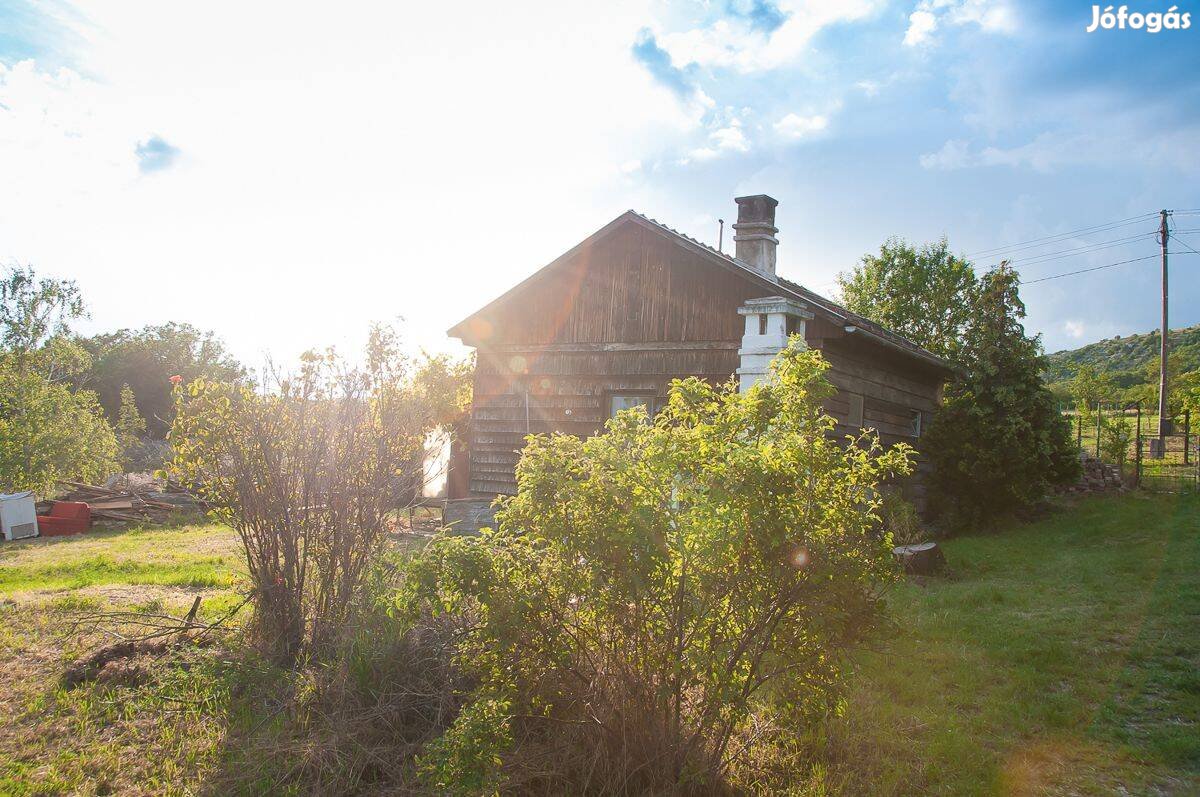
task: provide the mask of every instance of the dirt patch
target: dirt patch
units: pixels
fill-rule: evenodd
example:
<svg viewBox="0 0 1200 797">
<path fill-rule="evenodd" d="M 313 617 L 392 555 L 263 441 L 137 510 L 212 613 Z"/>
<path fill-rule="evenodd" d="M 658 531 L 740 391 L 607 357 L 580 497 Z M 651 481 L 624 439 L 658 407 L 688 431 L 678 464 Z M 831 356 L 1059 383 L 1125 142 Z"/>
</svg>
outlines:
<svg viewBox="0 0 1200 797">
<path fill-rule="evenodd" d="M 211 637 L 176 636 L 164 639 L 123 641 L 99 648 L 87 656 L 67 666 L 61 680 L 64 686 L 71 688 L 90 681 L 111 685 L 135 686 L 151 681 L 151 672 L 160 658 L 182 646 L 207 647 L 213 643 Z"/>
</svg>

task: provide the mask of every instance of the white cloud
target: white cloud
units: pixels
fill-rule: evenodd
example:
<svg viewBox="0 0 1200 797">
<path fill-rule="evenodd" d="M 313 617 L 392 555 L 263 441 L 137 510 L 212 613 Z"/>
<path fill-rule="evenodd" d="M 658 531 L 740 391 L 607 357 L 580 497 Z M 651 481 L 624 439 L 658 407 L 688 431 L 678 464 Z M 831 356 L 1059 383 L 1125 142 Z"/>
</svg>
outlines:
<svg viewBox="0 0 1200 797">
<path fill-rule="evenodd" d="M 715 130 L 710 137 L 714 145 L 717 149 L 726 151 L 745 152 L 749 150 L 749 144 L 739 124 L 735 122 L 726 127 Z"/>
<path fill-rule="evenodd" d="M 960 4 L 951 7 L 948 16 L 951 22 L 961 25 L 968 24 L 976 24 L 983 30 L 990 33 L 1012 34 L 1017 31 L 1017 15 L 1007 3 L 993 0 L 966 0 Z"/>
<path fill-rule="evenodd" d="M 789 113 L 774 124 L 775 131 L 786 138 L 795 140 L 803 138 L 827 129 L 829 120 L 825 115 L 802 116 L 794 113 Z"/>
<path fill-rule="evenodd" d="M 1023 143 L 1009 146 L 991 145 L 975 150 L 964 140 L 947 140 L 937 152 L 920 155 L 918 160 L 924 168 L 934 170 L 952 170 L 977 167 L 1003 167 L 1028 169 L 1041 173 L 1050 173 L 1068 166 L 1107 166 L 1117 162 L 1129 161 L 1194 174 L 1200 172 L 1200 156 L 1190 144 L 1198 132 L 1193 128 L 1183 128 L 1147 138 L 1137 127 L 1118 124 L 1114 119 L 1111 130 L 1079 133 L 1055 132 L 1042 133 Z"/>
<path fill-rule="evenodd" d="M 881 88 L 881 84 L 877 81 L 869 80 L 861 80 L 854 85 L 861 90 L 867 97 L 873 97 L 877 96 Z"/>
<path fill-rule="evenodd" d="M 444 330 L 627 207 L 641 205 L 648 191 L 633 168 L 695 136 L 704 111 L 685 107 L 629 57 L 629 45 L 648 13 L 640 3 L 616 5 L 600 16 L 552 2 L 504 7 L 481 5 L 452 20 L 435 7 L 349 6 L 336 14 L 281 1 L 247 4 L 218 2 L 195 14 L 171 4 L 97 6 L 75 71 L 49 71 L 32 61 L 0 68 L 0 259 L 33 263 L 40 271 L 79 279 L 99 329 L 181 320 L 216 329 L 252 364 L 267 349 L 286 359 L 307 346 L 360 341 L 369 320 L 404 316 L 414 338 L 435 348 L 447 344 Z M 136 154 L 157 136 L 180 155 L 169 167 L 145 175 Z M 588 30 L 586 37 L 529 35 L 544 26 Z"/>
<path fill-rule="evenodd" d="M 695 65 L 732 68 L 745 73 L 774 69 L 793 62 L 803 55 L 813 37 L 825 28 L 838 23 L 854 21 L 868 17 L 882 6 L 881 0 L 782 0 L 776 4 L 787 19 L 770 33 L 753 27 L 742 18 L 720 18 L 708 26 L 662 35 L 659 41 L 677 66 Z"/>
<path fill-rule="evenodd" d="M 1086 326 L 1084 322 L 1075 320 L 1066 320 L 1063 324 L 1063 331 L 1069 337 L 1077 340 L 1083 338 L 1086 333 Z"/>
<path fill-rule="evenodd" d="M 943 21 L 956 26 L 973 25 L 988 33 L 999 34 L 1013 34 L 1018 28 L 1016 12 L 1003 0 L 921 0 L 909 17 L 909 24 L 903 40 L 904 45 L 910 47 L 922 47 L 934 43 L 934 36 Z"/>
<path fill-rule="evenodd" d="M 927 10 L 916 10 L 909 16 L 909 24 L 903 40 L 905 46 L 914 47 L 924 45 L 931 41 L 938 24 L 937 17 L 931 12 Z"/>
<path fill-rule="evenodd" d="M 923 168 L 933 170 L 952 170 L 964 168 L 973 164 L 975 160 L 969 151 L 968 142 L 960 140 L 947 140 L 937 152 L 924 154 L 919 157 L 919 162 Z"/>
</svg>

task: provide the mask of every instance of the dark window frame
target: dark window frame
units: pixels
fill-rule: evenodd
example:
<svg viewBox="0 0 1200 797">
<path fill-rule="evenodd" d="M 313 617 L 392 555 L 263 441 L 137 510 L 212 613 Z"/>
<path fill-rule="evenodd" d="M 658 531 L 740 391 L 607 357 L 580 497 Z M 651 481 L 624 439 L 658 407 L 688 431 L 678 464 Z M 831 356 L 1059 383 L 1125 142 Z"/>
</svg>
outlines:
<svg viewBox="0 0 1200 797">
<path fill-rule="evenodd" d="M 604 400 L 605 420 L 615 417 L 615 413 L 613 409 L 613 399 L 619 397 L 628 397 L 645 398 L 649 416 L 653 418 L 665 406 L 667 398 L 654 390 L 605 390 L 603 394 Z"/>
</svg>

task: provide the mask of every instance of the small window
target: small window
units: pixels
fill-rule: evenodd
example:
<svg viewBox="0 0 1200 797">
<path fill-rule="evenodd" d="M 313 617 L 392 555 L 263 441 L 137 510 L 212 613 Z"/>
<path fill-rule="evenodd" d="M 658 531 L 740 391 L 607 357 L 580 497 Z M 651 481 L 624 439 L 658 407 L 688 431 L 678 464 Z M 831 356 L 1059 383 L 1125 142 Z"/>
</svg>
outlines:
<svg viewBox="0 0 1200 797">
<path fill-rule="evenodd" d="M 862 428 L 864 422 L 864 397 L 859 394 L 848 394 L 849 410 L 847 420 L 849 426 Z"/>
<path fill-rule="evenodd" d="M 789 338 L 797 332 L 797 317 L 788 314 L 785 318 L 785 330 L 786 334 Z"/>
<path fill-rule="evenodd" d="M 914 410 L 911 415 L 910 420 L 910 435 L 914 438 L 920 438 L 922 431 L 922 413 L 918 410 Z"/>
<path fill-rule="evenodd" d="M 759 335 L 766 335 L 768 328 L 768 318 L 767 314 L 758 314 Z"/>
<path fill-rule="evenodd" d="M 617 413 L 628 408 L 641 406 L 646 408 L 647 413 L 652 417 L 662 408 L 664 400 L 656 396 L 644 394 L 612 394 L 609 398 L 609 417 L 615 417 Z"/>
</svg>

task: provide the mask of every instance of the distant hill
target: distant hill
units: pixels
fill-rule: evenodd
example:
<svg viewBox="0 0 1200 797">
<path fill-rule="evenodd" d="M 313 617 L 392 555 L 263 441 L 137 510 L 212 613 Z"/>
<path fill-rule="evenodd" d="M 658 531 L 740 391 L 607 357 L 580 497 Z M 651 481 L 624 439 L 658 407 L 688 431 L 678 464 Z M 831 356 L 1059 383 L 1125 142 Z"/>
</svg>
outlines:
<svg viewBox="0 0 1200 797">
<path fill-rule="evenodd" d="M 1160 337 L 1158 330 L 1152 332 L 1102 340 L 1077 349 L 1060 351 L 1048 355 L 1049 365 L 1045 373 L 1046 381 L 1051 384 L 1072 379 L 1081 365 L 1088 364 L 1098 371 L 1111 373 L 1119 386 L 1125 387 L 1145 381 L 1143 376 L 1149 363 L 1156 361 L 1159 355 Z M 1181 372 L 1200 371 L 1200 325 L 1171 330 L 1170 337 L 1172 362 L 1177 362 Z"/>
</svg>

